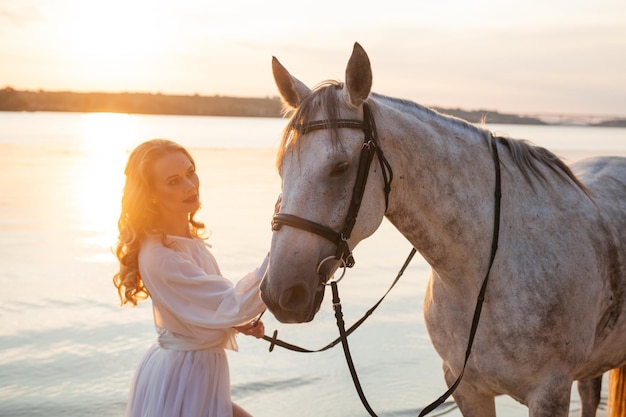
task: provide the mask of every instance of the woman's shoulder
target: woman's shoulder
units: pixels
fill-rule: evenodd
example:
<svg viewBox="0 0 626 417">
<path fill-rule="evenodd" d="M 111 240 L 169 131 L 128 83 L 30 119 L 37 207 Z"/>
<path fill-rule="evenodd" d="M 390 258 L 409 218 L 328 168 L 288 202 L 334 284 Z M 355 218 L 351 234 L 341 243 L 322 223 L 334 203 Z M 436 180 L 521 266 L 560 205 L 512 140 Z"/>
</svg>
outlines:
<svg viewBox="0 0 626 417">
<path fill-rule="evenodd" d="M 143 241 L 139 254 L 139 264 L 144 274 L 154 273 L 155 271 L 174 270 L 178 270 L 186 268 L 199 268 L 206 273 L 215 274 L 220 274 L 216 259 L 210 251 L 207 243 L 203 240 L 199 238 L 185 238 L 173 236 L 166 236 L 164 240 L 162 236 L 151 236 Z"/>
<path fill-rule="evenodd" d="M 153 234 L 151 235 L 147 235 L 142 244 L 141 249 L 154 250 L 166 250 L 183 251 L 187 249 L 196 249 L 198 248 L 207 249 L 211 247 L 205 240 L 195 237 L 186 237 L 171 235 L 161 235 Z"/>
<path fill-rule="evenodd" d="M 147 258 L 154 258 L 159 259 L 173 256 L 177 256 L 191 260 L 195 260 L 206 257 L 212 258 L 213 257 L 209 250 L 210 246 L 207 242 L 200 238 L 190 238 L 168 235 L 164 237 L 161 235 L 149 235 L 142 244 L 140 251 L 140 257 Z"/>
</svg>

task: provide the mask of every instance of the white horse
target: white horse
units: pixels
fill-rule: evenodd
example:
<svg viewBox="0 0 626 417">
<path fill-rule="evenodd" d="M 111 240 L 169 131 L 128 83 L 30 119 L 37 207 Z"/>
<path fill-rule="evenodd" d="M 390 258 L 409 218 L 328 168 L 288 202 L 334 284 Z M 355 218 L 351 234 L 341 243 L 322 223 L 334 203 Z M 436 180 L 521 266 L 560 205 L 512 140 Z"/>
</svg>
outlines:
<svg viewBox="0 0 626 417">
<path fill-rule="evenodd" d="M 550 151 L 515 139 L 494 137 L 486 130 L 404 100 L 371 93 L 372 74 L 369 59 L 360 45 L 356 44 L 346 70 L 346 85 L 328 80 L 312 90 L 291 75 L 274 57 L 273 70 L 276 84 L 291 115 L 278 156 L 278 166 L 283 183 L 282 219 L 273 235 L 269 270 L 261 286 L 263 300 L 280 322 L 304 322 L 312 320 L 320 306 L 325 281 L 346 261 L 349 250 L 376 231 L 384 216 L 413 244 L 432 268 L 423 308 L 430 339 L 442 359 L 446 383 L 453 384 L 462 369 L 476 302 L 485 275 L 490 276 L 472 351 L 461 381 L 453 396 L 464 416 L 495 417 L 495 396 L 505 394 L 528 406 L 530 417 L 567 417 L 573 381 L 583 381 L 591 399 L 598 394 L 600 378 L 605 371 L 626 366 L 626 158 L 611 157 L 583 160 L 569 168 Z M 364 140 L 365 105 L 371 111 L 380 152 L 366 168 L 368 175 L 355 224 L 342 241 L 331 236 L 343 230 L 354 193 Z M 496 165 L 501 168 L 501 211 L 494 224 L 497 208 L 494 199 Z M 615 415 L 626 416 L 623 388 L 620 401 L 610 396 Z M 583 398 L 585 416 L 595 416 L 596 400 Z M 491 243 L 498 223 L 500 228 L 497 251 L 490 267 Z M 615 378 L 611 386 L 624 387 L 623 379 Z M 388 194 L 383 188 L 393 174 Z"/>
</svg>

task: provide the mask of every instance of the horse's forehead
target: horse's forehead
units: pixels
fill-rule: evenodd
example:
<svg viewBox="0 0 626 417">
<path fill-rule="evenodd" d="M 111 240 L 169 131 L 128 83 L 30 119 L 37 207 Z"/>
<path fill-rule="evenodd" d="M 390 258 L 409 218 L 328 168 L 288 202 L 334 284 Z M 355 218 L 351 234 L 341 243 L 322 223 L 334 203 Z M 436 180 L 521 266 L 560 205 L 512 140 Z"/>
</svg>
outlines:
<svg viewBox="0 0 626 417">
<path fill-rule="evenodd" d="M 341 144 L 335 144 L 331 137 L 331 130 L 322 130 L 302 135 L 297 138 L 295 142 L 288 149 L 283 160 L 283 165 L 287 167 L 296 167 L 303 168 L 319 166 L 325 161 L 332 157 L 336 152 L 342 148 Z"/>
<path fill-rule="evenodd" d="M 296 142 L 290 145 L 284 154 L 282 159 L 281 168 L 283 179 L 287 176 L 303 177 L 304 180 L 309 173 L 324 169 L 328 164 L 337 163 L 343 160 L 349 159 L 353 152 L 359 149 L 359 145 L 362 141 L 362 132 L 355 129 L 340 129 L 334 132 L 330 129 L 323 129 L 308 133 L 297 138 Z"/>
<path fill-rule="evenodd" d="M 296 144 L 297 152 L 301 154 L 307 154 L 312 153 L 319 156 L 335 156 L 339 154 L 348 154 L 359 149 L 363 142 L 363 132 L 362 128 L 341 126 L 339 127 L 318 129 L 301 136 L 298 139 L 299 143 Z M 326 118 L 325 122 L 329 122 Z"/>
</svg>

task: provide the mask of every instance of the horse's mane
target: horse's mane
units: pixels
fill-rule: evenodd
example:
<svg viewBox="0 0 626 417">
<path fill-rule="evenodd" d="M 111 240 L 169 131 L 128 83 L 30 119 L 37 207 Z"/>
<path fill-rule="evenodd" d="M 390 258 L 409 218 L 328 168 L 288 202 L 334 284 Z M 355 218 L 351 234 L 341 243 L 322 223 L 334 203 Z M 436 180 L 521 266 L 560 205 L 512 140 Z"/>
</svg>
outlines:
<svg viewBox="0 0 626 417">
<path fill-rule="evenodd" d="M 526 180 L 532 185 L 532 183 L 529 172 L 534 174 L 538 178 L 547 183 L 548 181 L 544 174 L 538 167 L 542 165 L 547 167 L 557 175 L 557 177 L 569 184 L 568 180 L 572 181 L 582 190 L 587 192 L 586 188 L 566 164 L 557 156 L 552 152 L 545 148 L 533 145 L 528 141 L 494 136 L 494 138 L 507 147 L 513 160 L 520 169 Z"/>
<path fill-rule="evenodd" d="M 507 148 L 514 163 L 520 170 L 529 184 L 533 185 L 531 175 L 545 183 L 549 182 L 541 168 L 546 166 L 560 179 L 569 184 L 574 183 L 582 190 L 587 192 L 586 188 L 566 164 L 552 152 L 545 148 L 534 145 L 529 141 L 494 135 L 486 129 L 476 126 L 462 119 L 440 113 L 434 110 L 411 101 L 372 93 L 369 100 L 373 99 L 383 101 L 395 108 L 415 113 L 420 113 L 431 118 L 443 118 L 448 122 L 462 128 L 496 140 Z M 297 108 L 285 107 L 285 113 L 290 119 L 284 131 L 278 153 L 277 162 L 279 170 L 286 150 L 297 145 L 299 136 L 298 126 L 311 121 L 315 114 L 321 110 L 325 112 L 325 119 L 329 121 L 331 129 L 331 137 L 335 145 L 339 141 L 336 126 L 342 104 L 338 98 L 335 90 L 343 88 L 343 83 L 332 80 L 327 80 L 317 85 L 308 96 L 304 98 Z"/>
</svg>

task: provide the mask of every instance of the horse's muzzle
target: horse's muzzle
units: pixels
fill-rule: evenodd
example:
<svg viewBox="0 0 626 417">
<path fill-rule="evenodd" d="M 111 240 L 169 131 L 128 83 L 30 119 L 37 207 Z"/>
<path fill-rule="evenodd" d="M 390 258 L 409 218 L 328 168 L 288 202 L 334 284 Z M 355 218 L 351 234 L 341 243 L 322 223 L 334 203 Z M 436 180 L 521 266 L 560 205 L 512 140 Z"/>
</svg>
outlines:
<svg viewBox="0 0 626 417">
<path fill-rule="evenodd" d="M 261 284 L 261 297 L 266 306 L 279 321 L 283 323 L 302 323 L 312 321 L 319 309 L 323 300 L 325 287 L 321 285 L 316 286 L 314 290 L 302 283 L 297 283 L 280 291 L 275 294 L 269 288 L 267 277 Z"/>
</svg>

